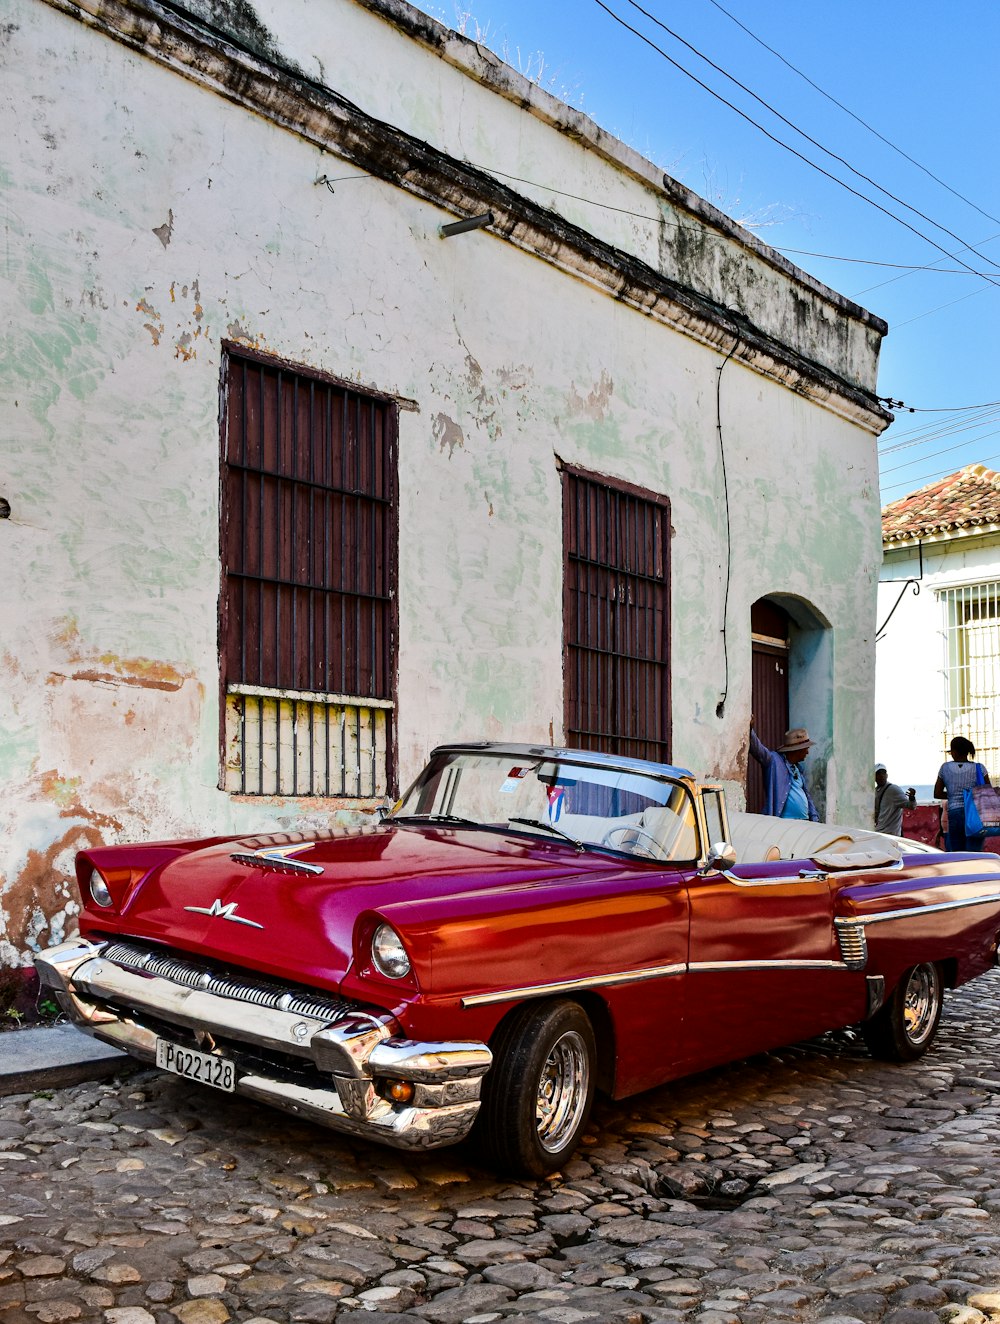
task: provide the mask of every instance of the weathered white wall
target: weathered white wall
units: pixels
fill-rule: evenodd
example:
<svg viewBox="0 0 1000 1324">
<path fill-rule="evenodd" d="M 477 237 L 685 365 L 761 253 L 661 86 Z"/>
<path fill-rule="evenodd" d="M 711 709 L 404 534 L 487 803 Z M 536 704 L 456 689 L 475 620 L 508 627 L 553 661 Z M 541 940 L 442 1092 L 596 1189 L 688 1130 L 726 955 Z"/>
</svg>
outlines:
<svg viewBox="0 0 1000 1324">
<path fill-rule="evenodd" d="M 886 763 L 890 778 L 903 786 L 932 787 L 940 764 L 948 758 L 946 672 L 945 609 L 937 595 L 941 590 L 1000 578 L 1000 537 L 967 535 L 924 542 L 922 572 L 917 546 L 892 548 L 886 551 L 878 597 L 878 619 L 880 626 L 899 601 L 877 646 L 875 744 L 877 760 Z M 911 578 L 919 581 L 919 594 L 910 587 L 899 598 L 905 582 Z M 931 798 L 927 789 L 922 798 Z"/>
<path fill-rule="evenodd" d="M 324 818 L 332 806 L 242 799 L 218 791 L 219 343 L 228 338 L 414 402 L 400 414 L 400 664 L 398 715 L 400 778 L 405 784 L 435 742 L 459 737 L 562 738 L 561 511 L 556 457 L 665 493 L 672 501 L 673 752 L 676 763 L 742 781 L 749 710 L 749 604 L 768 592 L 799 596 L 832 630 L 823 693 L 803 696 L 833 819 L 862 819 L 870 798 L 873 606 L 880 546 L 875 447 L 871 431 L 732 360 L 721 375 L 721 416 L 733 547 L 723 656 L 727 521 L 715 404 L 721 355 L 485 232 L 440 239 L 443 210 L 373 178 L 316 187 L 316 176 L 357 173 L 291 135 L 36 0 L 9 0 L 2 89 L 4 255 L 0 275 L 4 338 L 0 489 L 13 513 L 0 527 L 4 719 L 0 726 L 0 897 L 7 940 L 0 961 L 58 938 L 73 916 L 67 878 L 75 849 L 92 842 L 259 828 Z M 330 0 L 345 52 L 332 39 L 325 60 L 360 74 L 351 94 L 394 98 L 377 109 L 430 138 L 447 139 L 463 74 L 345 0 Z M 517 124 L 530 142 L 526 161 L 567 180 L 566 152 L 585 153 L 548 127 L 472 84 L 483 106 L 448 149 L 511 156 Z M 346 58 L 363 27 L 382 53 Z M 787 290 L 774 270 L 768 304 L 779 312 Z"/>
</svg>

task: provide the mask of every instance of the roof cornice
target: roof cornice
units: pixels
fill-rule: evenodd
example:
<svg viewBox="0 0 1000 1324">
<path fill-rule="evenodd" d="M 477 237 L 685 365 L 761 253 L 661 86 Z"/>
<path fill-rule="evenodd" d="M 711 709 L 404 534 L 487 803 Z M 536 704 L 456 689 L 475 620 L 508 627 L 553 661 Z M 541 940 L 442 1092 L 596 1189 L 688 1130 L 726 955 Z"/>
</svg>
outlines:
<svg viewBox="0 0 1000 1324">
<path fill-rule="evenodd" d="M 532 201 L 493 177 L 372 116 L 291 65 L 250 50 L 177 5 L 152 0 L 45 0 L 49 5 L 215 93 L 395 187 L 461 217 L 490 210 L 495 218 L 488 232 L 641 313 L 779 383 L 870 432 L 879 434 L 892 418 L 873 395 L 803 355 L 704 294 L 683 285 Z"/>
</svg>

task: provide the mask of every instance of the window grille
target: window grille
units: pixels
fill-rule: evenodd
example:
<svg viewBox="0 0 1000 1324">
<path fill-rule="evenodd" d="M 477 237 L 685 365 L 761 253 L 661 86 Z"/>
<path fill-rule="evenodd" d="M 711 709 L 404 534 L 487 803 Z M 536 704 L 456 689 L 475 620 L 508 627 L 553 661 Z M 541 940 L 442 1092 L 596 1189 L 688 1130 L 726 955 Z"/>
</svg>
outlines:
<svg viewBox="0 0 1000 1324">
<path fill-rule="evenodd" d="M 976 758 L 987 767 L 995 779 L 1000 779 L 1000 730 L 998 726 L 998 704 L 1000 700 L 1000 580 L 941 590 L 937 594 L 944 607 L 945 634 L 946 722 L 943 744 L 945 749 L 956 734 L 968 738 L 976 747 Z"/>
<path fill-rule="evenodd" d="M 565 467 L 563 475 L 564 553 L 565 736 L 571 746 L 669 763 L 669 504 L 665 498 Z"/>
<path fill-rule="evenodd" d="M 242 353 L 228 352 L 225 362 L 223 427 L 221 657 L 224 698 L 224 783 L 227 790 L 248 795 L 379 797 L 392 783 L 396 536 L 395 408 L 391 403 L 315 376 Z"/>
<path fill-rule="evenodd" d="M 391 704 L 377 701 L 359 702 L 346 697 L 304 694 L 289 695 L 260 688 L 230 685 L 227 696 L 227 789 L 241 794 L 367 798 L 384 795 L 387 746 Z"/>
</svg>

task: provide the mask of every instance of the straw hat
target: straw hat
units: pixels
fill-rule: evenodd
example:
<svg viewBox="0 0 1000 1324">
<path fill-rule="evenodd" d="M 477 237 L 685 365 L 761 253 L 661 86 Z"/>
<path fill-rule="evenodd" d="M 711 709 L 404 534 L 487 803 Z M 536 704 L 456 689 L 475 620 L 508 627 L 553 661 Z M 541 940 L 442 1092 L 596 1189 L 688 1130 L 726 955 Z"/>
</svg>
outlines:
<svg viewBox="0 0 1000 1324">
<path fill-rule="evenodd" d="M 793 728 L 786 731 L 783 743 L 776 748 L 778 753 L 788 753 L 810 748 L 815 743 L 810 738 L 806 728 Z"/>
</svg>

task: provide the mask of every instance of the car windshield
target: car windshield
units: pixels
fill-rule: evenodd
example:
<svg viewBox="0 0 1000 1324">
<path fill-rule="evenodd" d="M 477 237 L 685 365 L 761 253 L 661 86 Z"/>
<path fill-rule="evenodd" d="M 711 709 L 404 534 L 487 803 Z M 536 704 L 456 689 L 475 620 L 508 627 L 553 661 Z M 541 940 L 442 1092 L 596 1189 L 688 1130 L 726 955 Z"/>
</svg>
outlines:
<svg viewBox="0 0 1000 1324">
<path fill-rule="evenodd" d="M 694 808 L 690 794 L 680 783 L 633 770 L 555 757 L 487 751 L 438 751 L 386 820 L 402 824 L 431 822 L 447 826 L 466 826 L 544 836 L 580 848 L 601 847 L 647 859 L 693 861 L 699 856 Z"/>
</svg>

